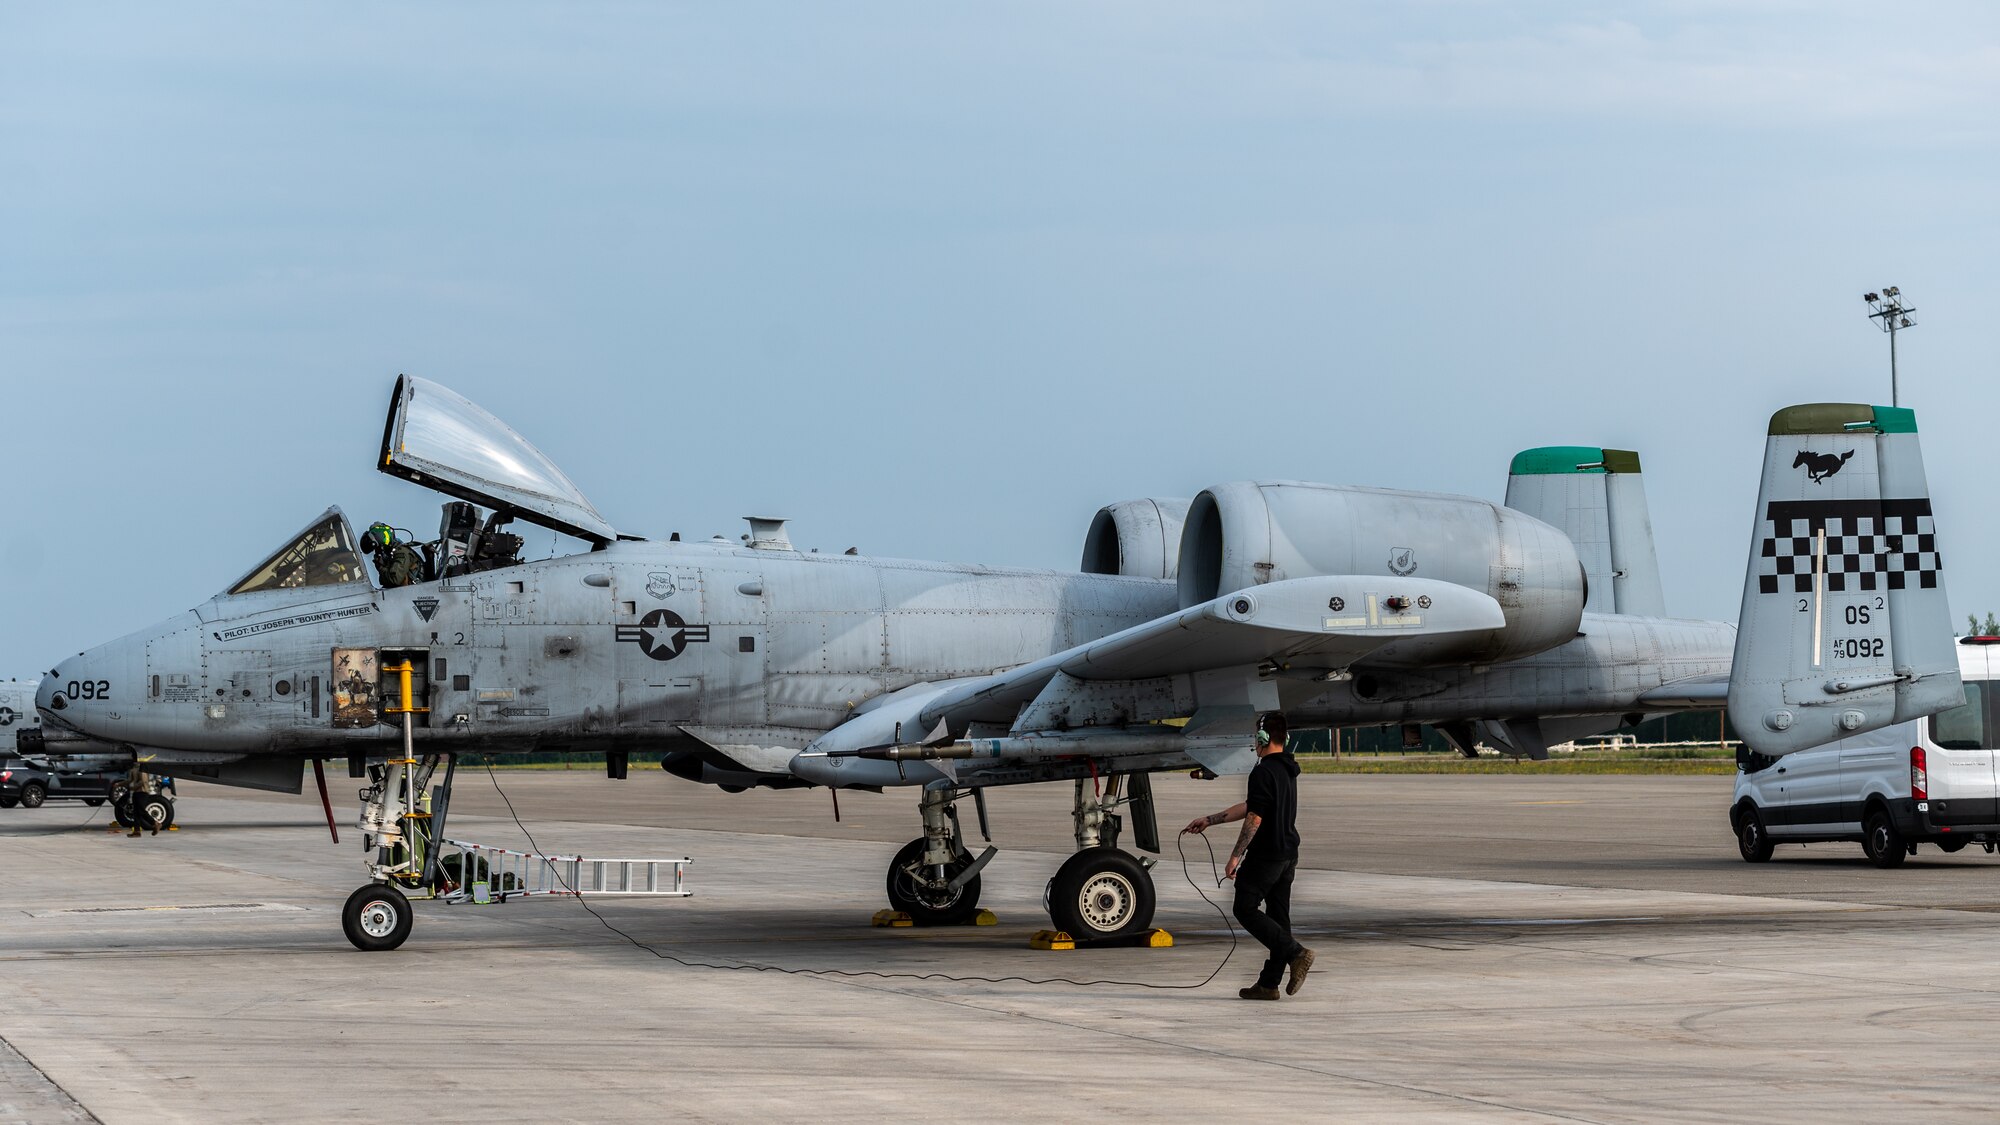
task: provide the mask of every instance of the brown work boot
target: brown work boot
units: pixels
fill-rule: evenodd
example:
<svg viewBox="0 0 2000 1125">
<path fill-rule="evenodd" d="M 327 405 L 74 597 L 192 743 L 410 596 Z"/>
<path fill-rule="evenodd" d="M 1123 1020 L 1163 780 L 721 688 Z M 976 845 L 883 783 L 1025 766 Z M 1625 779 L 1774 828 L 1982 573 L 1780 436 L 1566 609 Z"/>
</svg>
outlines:
<svg viewBox="0 0 2000 1125">
<path fill-rule="evenodd" d="M 1276 987 L 1249 986 L 1239 989 L 1239 998 L 1247 1000 L 1275 1001 L 1280 999 L 1280 993 Z"/>
<path fill-rule="evenodd" d="M 1316 955 L 1314 950 L 1302 948 L 1300 953 L 1289 962 L 1289 979 L 1284 991 L 1288 995 L 1296 995 L 1303 985 L 1304 980 L 1314 963 Z"/>
<path fill-rule="evenodd" d="M 138 838 L 141 834 L 139 828 L 134 826 L 128 834 L 128 838 Z"/>
</svg>

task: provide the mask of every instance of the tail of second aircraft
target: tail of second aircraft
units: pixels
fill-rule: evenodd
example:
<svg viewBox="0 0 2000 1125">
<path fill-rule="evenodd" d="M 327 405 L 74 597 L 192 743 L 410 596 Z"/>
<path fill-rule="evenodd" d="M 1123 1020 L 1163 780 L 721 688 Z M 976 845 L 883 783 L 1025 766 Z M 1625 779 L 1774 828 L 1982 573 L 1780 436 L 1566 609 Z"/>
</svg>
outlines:
<svg viewBox="0 0 2000 1125">
<path fill-rule="evenodd" d="M 1753 750 L 1781 755 L 1961 704 L 1963 700 L 1932 513 L 1913 413 L 1905 409 L 1849 404 L 1809 404 L 1782 409 L 1771 418 L 1729 689 L 1728 712 L 1732 723 Z"/>
<path fill-rule="evenodd" d="M 1504 504 L 1563 530 L 1576 547 L 1589 583 L 1586 612 L 1665 616 L 1665 602 L 1637 452 L 1589 447 L 1560 446 L 1531 449 L 1514 456 Z"/>
</svg>

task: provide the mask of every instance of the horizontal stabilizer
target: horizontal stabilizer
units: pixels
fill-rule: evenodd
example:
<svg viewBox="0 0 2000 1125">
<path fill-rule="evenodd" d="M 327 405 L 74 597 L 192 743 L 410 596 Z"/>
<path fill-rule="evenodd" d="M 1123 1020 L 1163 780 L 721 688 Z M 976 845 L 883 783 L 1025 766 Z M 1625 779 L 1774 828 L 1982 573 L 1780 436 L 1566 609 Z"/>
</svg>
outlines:
<svg viewBox="0 0 2000 1125">
<path fill-rule="evenodd" d="M 1957 706 L 1963 699 L 1933 518 L 1913 414 L 1905 409 L 1849 404 L 1812 404 L 1781 409 L 1771 420 L 1728 694 L 1729 719 L 1751 748 L 1766 754 L 1787 753 Z"/>
<path fill-rule="evenodd" d="M 1729 680 L 1725 675 L 1684 680 L 1666 684 L 1639 695 L 1637 701 L 1645 710 L 1707 710 L 1720 709 L 1728 702 Z"/>
</svg>

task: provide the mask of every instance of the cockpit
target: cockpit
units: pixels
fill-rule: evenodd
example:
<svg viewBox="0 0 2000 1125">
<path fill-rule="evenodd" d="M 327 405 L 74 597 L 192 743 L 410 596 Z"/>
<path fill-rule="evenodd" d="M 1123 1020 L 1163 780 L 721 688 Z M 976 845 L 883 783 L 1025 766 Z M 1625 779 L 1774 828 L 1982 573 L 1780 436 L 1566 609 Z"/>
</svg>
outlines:
<svg viewBox="0 0 2000 1125">
<path fill-rule="evenodd" d="M 366 576 L 351 530 L 344 516 L 337 509 L 331 509 L 318 520 L 228 589 L 227 594 L 234 595 L 270 590 L 292 589 L 343 584 L 364 580 Z"/>
<path fill-rule="evenodd" d="M 333 507 L 225 591 L 229 595 L 341 585 L 365 581 L 369 578 L 365 557 L 373 561 L 379 586 L 390 588 L 520 565 L 523 537 L 505 530 L 514 516 L 501 510 L 487 515 L 468 501 L 450 501 L 444 505 L 437 539 L 423 542 L 398 535 L 387 542 L 374 541 L 375 531 L 399 531 L 377 524 L 359 544 L 342 510 Z"/>
<path fill-rule="evenodd" d="M 603 546 L 618 534 L 550 459 L 510 427 L 474 403 L 435 383 L 406 375 L 398 379 L 387 418 L 378 469 L 454 498 L 443 504 L 436 539 L 422 540 L 406 530 L 375 524 L 358 539 L 340 508 L 331 508 L 227 590 L 228 595 L 339 585 L 367 581 L 370 561 L 383 588 L 444 579 L 520 565 L 523 537 L 507 528 L 517 518 Z"/>
</svg>

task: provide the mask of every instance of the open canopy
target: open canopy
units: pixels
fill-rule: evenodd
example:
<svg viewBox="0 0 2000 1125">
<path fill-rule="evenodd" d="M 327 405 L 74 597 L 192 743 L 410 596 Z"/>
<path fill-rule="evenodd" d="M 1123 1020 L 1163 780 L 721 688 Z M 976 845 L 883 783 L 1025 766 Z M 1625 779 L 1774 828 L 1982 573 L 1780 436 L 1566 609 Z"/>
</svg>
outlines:
<svg viewBox="0 0 2000 1125">
<path fill-rule="evenodd" d="M 446 494 L 512 512 L 525 520 L 598 543 L 614 540 L 618 534 L 550 459 L 509 426 L 469 400 L 432 381 L 405 375 L 398 378 L 388 415 L 378 469 Z"/>
</svg>

